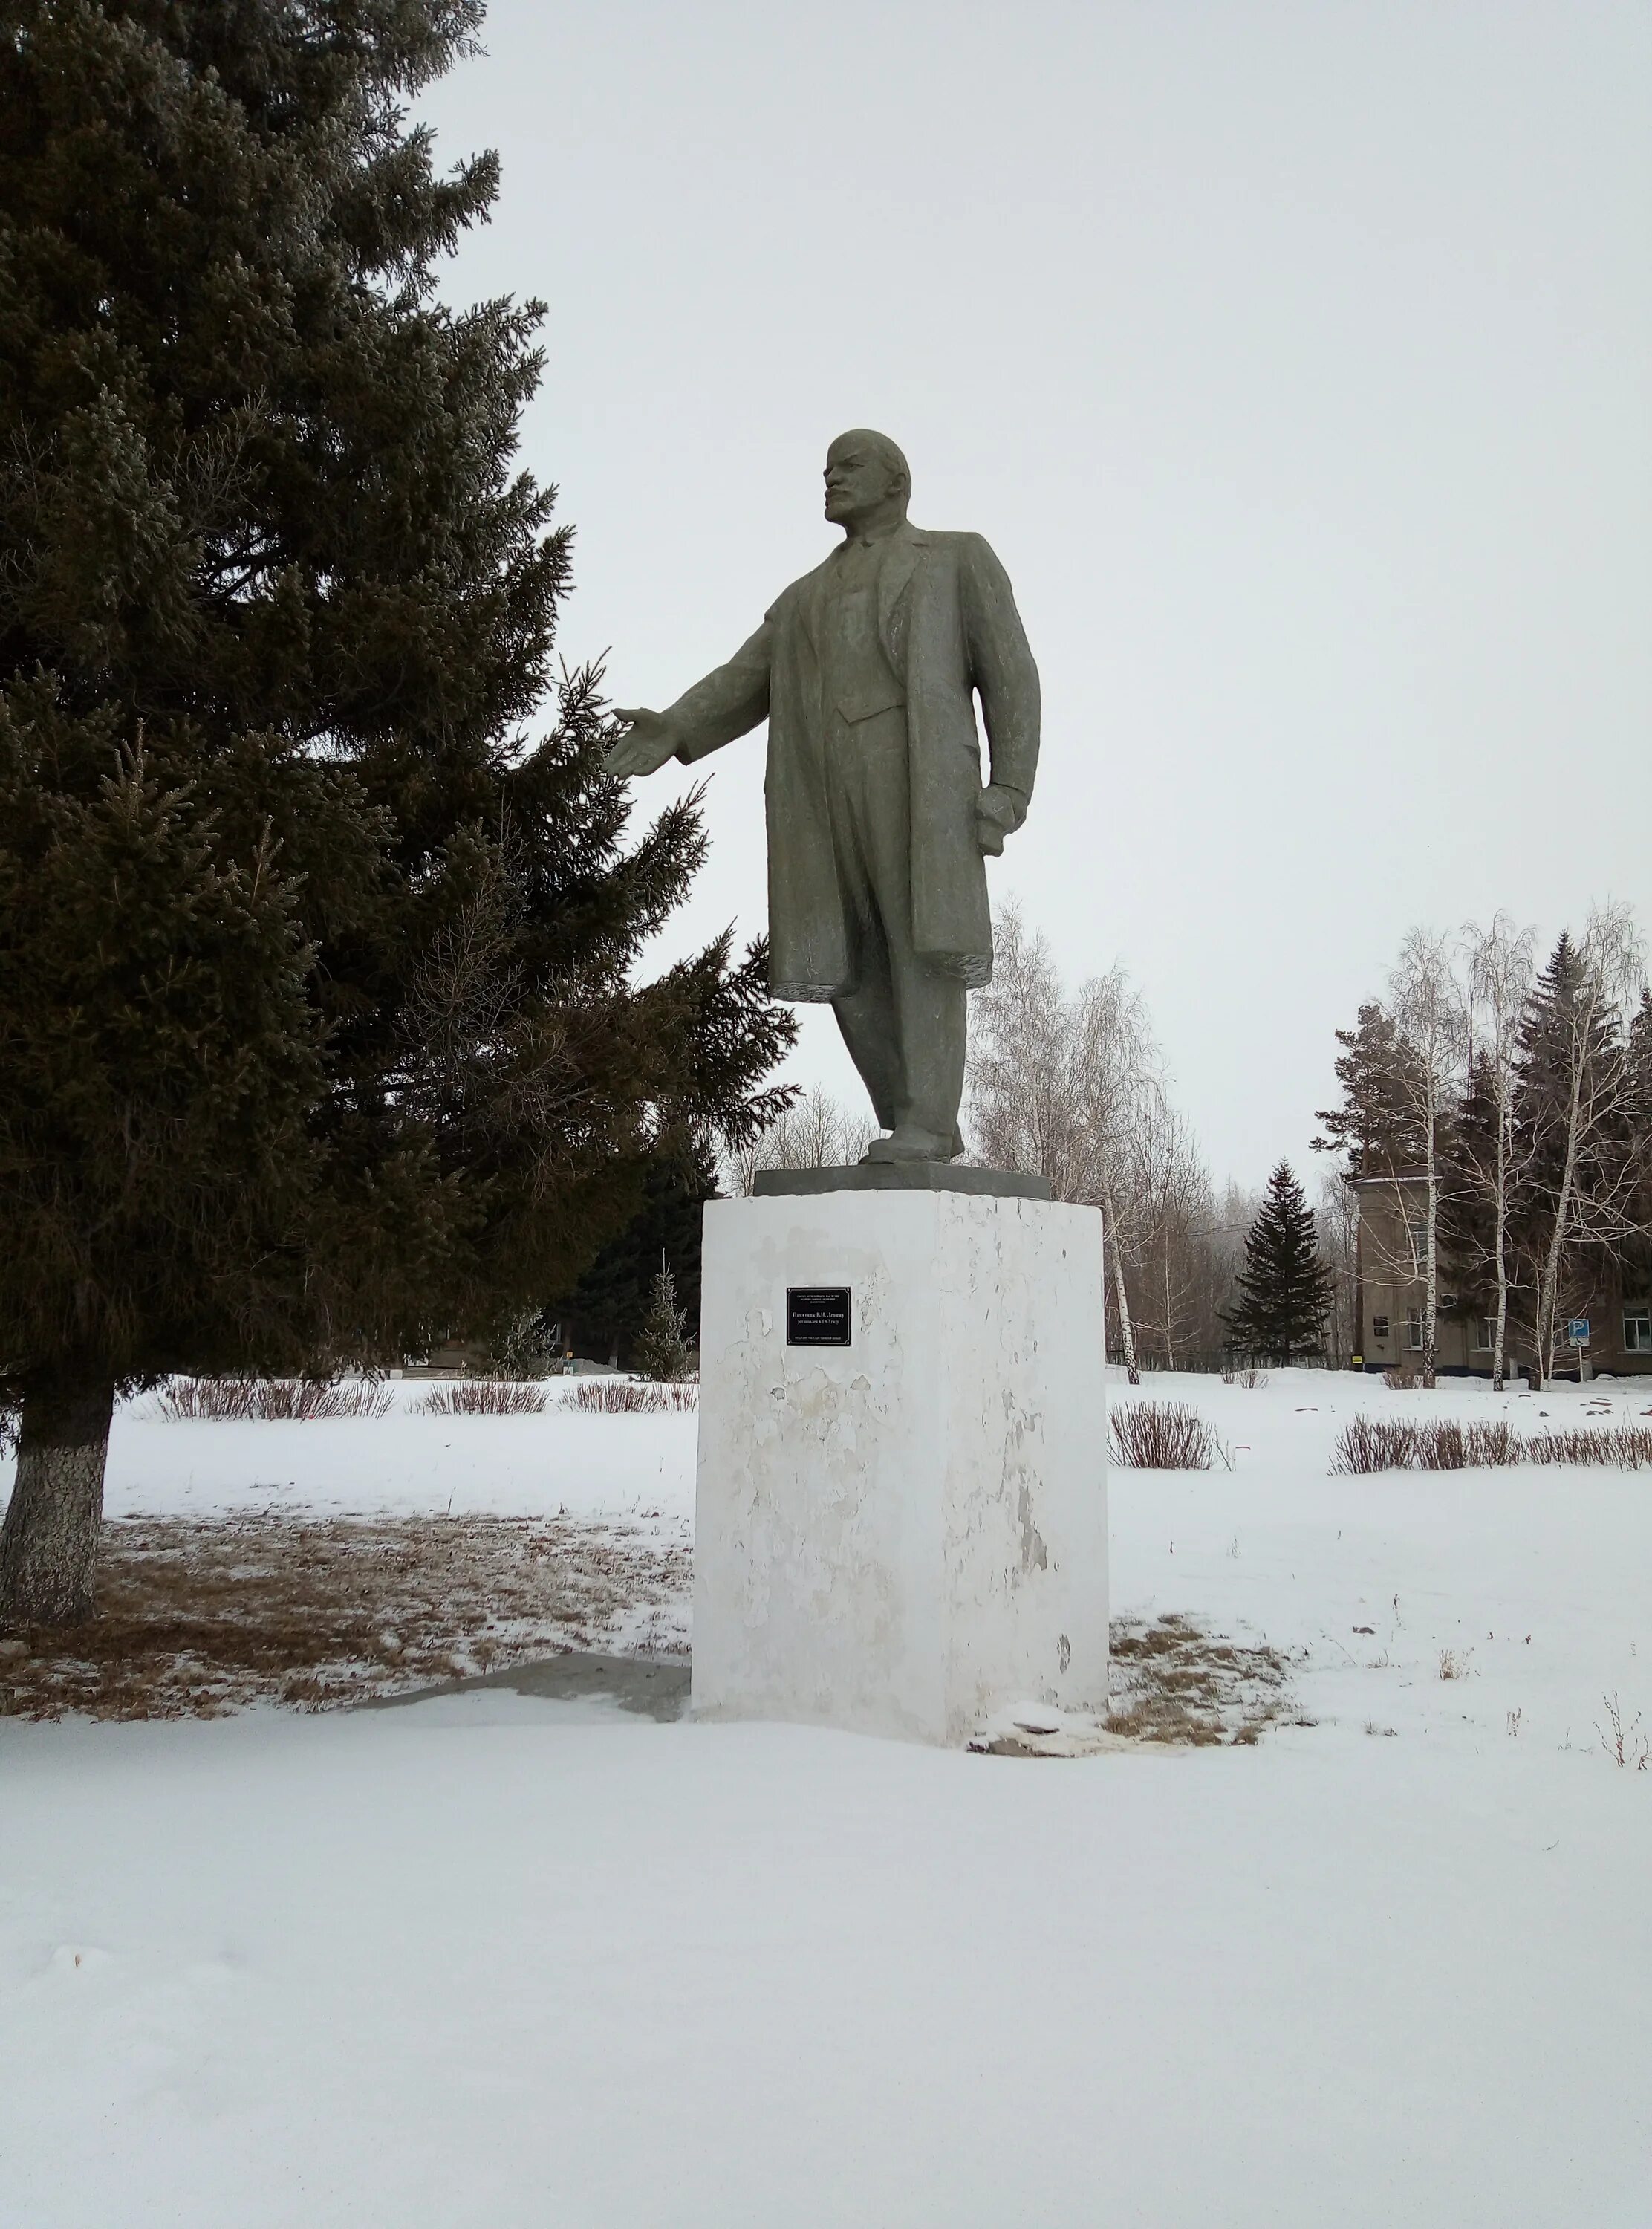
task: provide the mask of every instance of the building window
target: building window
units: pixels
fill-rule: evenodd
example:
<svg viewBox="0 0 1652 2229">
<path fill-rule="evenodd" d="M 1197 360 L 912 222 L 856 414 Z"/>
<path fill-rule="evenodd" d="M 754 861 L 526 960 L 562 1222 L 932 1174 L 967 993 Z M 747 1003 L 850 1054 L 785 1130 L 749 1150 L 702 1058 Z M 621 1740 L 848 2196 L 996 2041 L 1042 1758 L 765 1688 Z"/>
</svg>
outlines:
<svg viewBox="0 0 1652 2229">
<path fill-rule="evenodd" d="M 1408 1224 L 1408 1236 L 1410 1243 L 1412 1262 L 1417 1274 L 1421 1275 L 1425 1262 L 1427 1227 L 1426 1220 L 1421 1217 L 1411 1219 Z"/>
<path fill-rule="evenodd" d="M 1623 1315 L 1623 1346 L 1626 1352 L 1637 1353 L 1652 1353 L 1652 1307 L 1636 1306 L 1626 1307 Z"/>
<path fill-rule="evenodd" d="M 1421 1309 L 1407 1309 L 1406 1320 L 1406 1346 L 1411 1352 L 1421 1352 L 1423 1346 L 1423 1320 Z"/>
<path fill-rule="evenodd" d="M 1477 1351 L 1489 1352 L 1494 1347 L 1495 1326 L 1495 1318 L 1482 1316 L 1476 1319 L 1475 1344 Z"/>
<path fill-rule="evenodd" d="M 1373 1314 L 1372 1320 L 1372 1336 L 1373 1343 L 1386 1342 L 1389 1337 L 1390 1320 L 1386 1314 Z"/>
</svg>

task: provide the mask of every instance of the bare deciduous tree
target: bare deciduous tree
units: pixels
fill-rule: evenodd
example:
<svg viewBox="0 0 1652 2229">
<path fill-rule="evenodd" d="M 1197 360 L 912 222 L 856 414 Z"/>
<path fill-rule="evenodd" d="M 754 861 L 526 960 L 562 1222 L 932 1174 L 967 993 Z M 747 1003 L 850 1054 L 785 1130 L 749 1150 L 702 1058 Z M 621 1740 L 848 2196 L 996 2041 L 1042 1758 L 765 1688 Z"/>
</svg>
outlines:
<svg viewBox="0 0 1652 2229">
<path fill-rule="evenodd" d="M 1466 1047 L 1466 1001 L 1457 978 L 1450 939 L 1418 928 L 1408 933 L 1391 980 L 1392 1012 L 1405 1057 L 1400 1081 L 1415 1120 L 1424 1196 L 1420 1256 L 1414 1270 L 1424 1284 L 1420 1378 L 1426 1387 L 1436 1383 L 1437 1347 L 1438 1237 L 1442 1149 L 1444 1129 L 1460 1097 L 1458 1080 Z"/>
<path fill-rule="evenodd" d="M 1470 1089 L 1483 1091 L 1489 1103 L 1489 1135 L 1483 1140 L 1466 1132 L 1456 1156 L 1461 1179 L 1476 1187 L 1490 1211 L 1492 1266 L 1496 1291 L 1492 1344 L 1492 1384 L 1499 1391 L 1505 1384 L 1509 1288 L 1508 1228 L 1510 1200 L 1520 1164 L 1515 1141 L 1515 1094 L 1521 1022 L 1530 986 L 1534 965 L 1534 930 L 1515 928 L 1508 915 L 1499 910 L 1488 928 L 1469 922 L 1462 932 L 1468 977 Z"/>
<path fill-rule="evenodd" d="M 1325 1335 L 1328 1364 L 1334 1368 L 1347 1368 L 1361 1340 L 1360 1217 L 1358 1196 L 1338 1168 L 1326 1168 L 1321 1173 L 1316 1216 L 1322 1258 L 1331 1280 Z"/>
<path fill-rule="evenodd" d="M 733 1196 L 749 1197 L 759 1171 L 846 1166 L 861 1161 L 877 1131 L 869 1116 L 847 1108 L 818 1085 L 793 1102 L 766 1130 L 727 1156 L 724 1175 Z"/>
<path fill-rule="evenodd" d="M 1075 999 L 1067 998 L 1046 939 L 1029 933 L 1014 903 L 1003 908 L 996 922 L 994 982 L 975 999 L 969 1086 L 970 1126 L 979 1156 L 989 1164 L 1045 1175 L 1056 1197 L 1100 1207 L 1124 1362 L 1133 1384 L 1139 1377 L 1125 1262 L 1135 1234 L 1125 1217 L 1134 1197 L 1129 1176 L 1143 1126 L 1162 1107 L 1160 1063 L 1141 995 L 1118 967 L 1086 984 Z"/>
<path fill-rule="evenodd" d="M 1540 1372 L 1545 1383 L 1552 1377 L 1558 1339 L 1562 1276 L 1569 1249 L 1583 1243 L 1610 1247 L 1641 1234 L 1636 1213 L 1635 1134 L 1652 1112 L 1635 1103 L 1639 1086 L 1621 1015 L 1638 999 L 1646 975 L 1645 952 L 1630 908 L 1614 904 L 1593 910 L 1578 946 L 1561 945 L 1545 975 L 1543 997 L 1529 1000 L 1522 1034 L 1520 1119 L 1527 1164 L 1524 1187 L 1537 1241 L 1536 1334 Z"/>
</svg>

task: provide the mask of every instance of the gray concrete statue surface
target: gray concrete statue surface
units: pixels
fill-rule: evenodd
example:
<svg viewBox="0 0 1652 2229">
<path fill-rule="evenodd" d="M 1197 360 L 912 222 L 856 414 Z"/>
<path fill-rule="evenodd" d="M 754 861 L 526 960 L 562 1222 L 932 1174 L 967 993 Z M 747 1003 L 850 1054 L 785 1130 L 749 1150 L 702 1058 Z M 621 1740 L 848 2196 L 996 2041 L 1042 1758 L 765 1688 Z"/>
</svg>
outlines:
<svg viewBox="0 0 1652 2229">
<path fill-rule="evenodd" d="M 768 719 L 766 796 L 772 991 L 784 1000 L 829 1001 L 886 1137 L 874 1143 L 868 1158 L 898 1162 L 949 1161 L 963 1150 L 957 1123 L 964 1075 L 967 989 L 989 980 L 993 952 L 983 855 L 996 855 L 1028 812 L 1040 746 L 1039 678 L 1002 566 L 979 535 L 916 529 L 906 518 L 911 479 L 903 453 L 887 436 L 860 429 L 833 441 L 825 466 L 825 517 L 845 530 L 842 546 L 778 597 L 758 631 L 730 659 L 661 712 L 635 708 L 618 714 L 631 724 L 606 761 L 618 774 L 650 774 L 673 757 L 690 764 Z M 990 777 L 983 786 L 975 698 L 986 726 Z"/>
</svg>

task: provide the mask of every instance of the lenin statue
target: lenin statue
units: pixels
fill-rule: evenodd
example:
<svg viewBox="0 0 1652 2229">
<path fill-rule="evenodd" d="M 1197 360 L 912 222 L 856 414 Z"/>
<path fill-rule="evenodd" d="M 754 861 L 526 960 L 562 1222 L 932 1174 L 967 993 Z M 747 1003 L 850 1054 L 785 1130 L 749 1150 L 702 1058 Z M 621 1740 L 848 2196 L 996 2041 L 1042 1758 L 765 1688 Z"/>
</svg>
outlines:
<svg viewBox="0 0 1652 2229">
<path fill-rule="evenodd" d="M 1027 813 L 1040 748 L 1040 682 L 1005 573 L 986 541 L 971 533 L 924 531 L 907 521 L 910 476 L 904 454 L 888 437 L 863 429 L 840 435 L 827 452 L 824 514 L 845 536 L 824 562 L 781 592 L 759 629 L 732 658 L 663 710 L 621 710 L 629 726 L 606 762 L 619 775 L 650 774 L 673 757 L 690 764 L 768 720 L 766 797 L 772 992 L 783 1000 L 829 1002 L 886 1136 L 872 1144 L 870 1160 L 949 1161 L 964 1150 L 957 1123 L 964 1075 L 967 990 L 989 980 L 993 953 L 983 854 L 997 855 Z M 991 776 L 983 787 L 974 700 L 980 698 Z"/>
</svg>

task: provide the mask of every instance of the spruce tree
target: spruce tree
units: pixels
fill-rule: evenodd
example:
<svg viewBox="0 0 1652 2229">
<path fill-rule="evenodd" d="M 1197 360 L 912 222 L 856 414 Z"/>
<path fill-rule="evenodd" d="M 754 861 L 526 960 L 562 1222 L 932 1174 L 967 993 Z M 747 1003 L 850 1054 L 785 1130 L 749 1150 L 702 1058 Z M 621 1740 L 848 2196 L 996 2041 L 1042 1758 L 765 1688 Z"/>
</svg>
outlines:
<svg viewBox="0 0 1652 2229">
<path fill-rule="evenodd" d="M 1320 1258 L 1314 1217 L 1288 1162 L 1282 1161 L 1271 1176 L 1263 1202 L 1245 1242 L 1245 1265 L 1237 1278 L 1241 1297 L 1238 1307 L 1225 1316 L 1236 1348 L 1250 1357 L 1284 1365 L 1322 1356 L 1330 1281 Z"/>
<path fill-rule="evenodd" d="M 673 1273 L 663 1260 L 653 1281 L 649 1307 L 637 1341 L 637 1367 L 642 1375 L 656 1382 L 675 1383 L 689 1376 L 693 1367 L 693 1350 L 689 1341 L 687 1313 L 678 1305 Z"/>
<path fill-rule="evenodd" d="M 1416 1169 L 1421 1155 L 1406 1051 L 1392 1016 L 1380 1004 L 1367 1001 L 1358 1008 L 1355 1028 L 1334 1032 L 1341 1050 L 1333 1069 L 1342 1094 L 1340 1106 L 1316 1111 L 1324 1131 L 1312 1140 L 1313 1151 L 1341 1153 L 1347 1179 L 1390 1179 Z M 1354 1223 L 1354 1346 L 1362 1345 L 1365 1328 L 1363 1216 Z"/>
<path fill-rule="evenodd" d="M 386 1361 L 457 1331 L 483 1336 L 576 1278 L 637 1208 L 659 1139 L 717 1127 L 745 1137 L 778 1103 L 760 1085 L 791 1026 L 765 999 L 761 950 L 735 959 L 726 939 L 640 987 L 631 964 L 682 897 L 705 848 L 692 798 L 628 843 L 624 786 L 605 777 L 599 675 L 552 670 L 571 547 L 546 490 L 512 464 L 519 418 L 540 377 L 541 305 L 499 300 L 454 313 L 437 298 L 434 264 L 490 206 L 498 169 L 486 154 L 442 177 L 402 105 L 474 39 L 478 0 L 240 0 L 221 6 L 21 0 L 0 41 L 0 1401 L 20 1412 L 19 1472 L 0 1542 L 0 1619 L 48 1623 L 90 1611 L 105 1445 L 115 1393 L 177 1370 L 317 1370 Z"/>
</svg>

